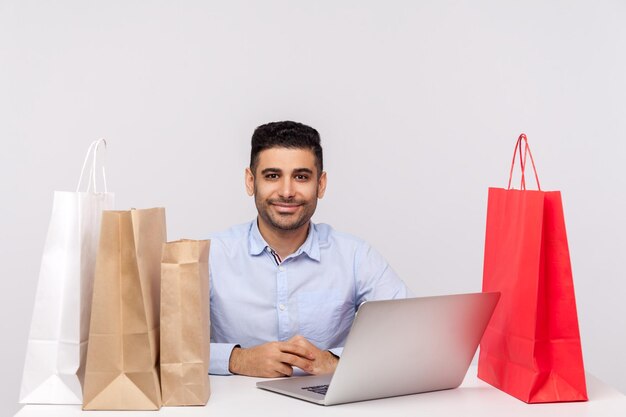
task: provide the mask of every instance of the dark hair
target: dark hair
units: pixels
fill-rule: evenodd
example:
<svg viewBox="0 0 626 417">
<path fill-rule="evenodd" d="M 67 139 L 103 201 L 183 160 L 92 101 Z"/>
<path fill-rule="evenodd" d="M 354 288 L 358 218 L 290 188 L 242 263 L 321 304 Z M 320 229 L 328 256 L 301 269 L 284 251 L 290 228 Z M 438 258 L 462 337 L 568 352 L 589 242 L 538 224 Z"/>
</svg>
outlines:
<svg viewBox="0 0 626 417">
<path fill-rule="evenodd" d="M 259 153 L 264 150 L 276 147 L 280 147 L 296 149 L 309 149 L 314 152 L 316 159 L 316 165 L 318 172 L 318 177 L 323 172 L 323 154 L 320 142 L 320 134 L 313 128 L 298 122 L 288 121 L 281 121 L 279 122 L 273 122 L 262 125 L 256 128 L 252 136 L 251 143 L 250 168 L 254 174 L 258 160 Z"/>
</svg>

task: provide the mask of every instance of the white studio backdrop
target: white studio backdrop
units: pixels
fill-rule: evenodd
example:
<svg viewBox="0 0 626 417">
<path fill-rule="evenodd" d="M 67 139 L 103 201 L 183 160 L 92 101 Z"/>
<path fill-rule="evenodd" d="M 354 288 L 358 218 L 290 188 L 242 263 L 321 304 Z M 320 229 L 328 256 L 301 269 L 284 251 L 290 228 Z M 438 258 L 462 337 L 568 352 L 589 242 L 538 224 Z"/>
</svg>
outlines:
<svg viewBox="0 0 626 417">
<path fill-rule="evenodd" d="M 544 190 L 561 189 L 569 238 L 586 369 L 626 393 L 625 327 L 626 179 L 623 160 L 626 153 L 626 3 L 621 1 L 230 1 L 216 2 L 200 1 L 5 1 L 0 1 L 0 180 L 2 192 L 1 287 L 3 373 L 1 407 L 6 416 L 15 412 L 35 289 L 54 190 L 74 190 L 85 150 L 94 139 L 108 139 L 107 170 L 109 189 L 115 192 L 117 208 L 165 206 L 169 239 L 198 238 L 254 217 L 254 202 L 244 194 L 243 178 L 252 130 L 264 122 L 291 119 L 313 125 L 321 133 L 330 185 L 314 219 L 366 239 L 381 251 L 418 296 L 481 290 L 487 187 L 506 185 L 514 143 L 519 133 L 527 132 Z"/>
</svg>

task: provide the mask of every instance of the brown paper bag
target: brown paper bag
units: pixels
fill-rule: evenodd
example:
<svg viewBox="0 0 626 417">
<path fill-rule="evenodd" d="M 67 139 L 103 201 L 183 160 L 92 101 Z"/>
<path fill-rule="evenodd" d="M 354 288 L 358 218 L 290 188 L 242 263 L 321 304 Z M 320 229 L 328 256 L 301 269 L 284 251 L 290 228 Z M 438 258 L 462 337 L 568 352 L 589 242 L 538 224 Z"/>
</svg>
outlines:
<svg viewBox="0 0 626 417">
<path fill-rule="evenodd" d="M 161 271 L 161 329 L 160 366 L 163 406 L 191 405 L 205 405 L 210 397 L 209 364 L 210 331 L 209 304 L 209 279 L 208 260 L 210 241 L 182 240 L 163 244 Z"/>
<path fill-rule="evenodd" d="M 83 410 L 155 410 L 160 408 L 161 400 L 158 369 L 159 331 L 160 263 L 162 245 L 166 240 L 165 213 L 163 208 L 122 211 L 103 211 L 99 247 L 97 256 L 83 398 Z"/>
</svg>

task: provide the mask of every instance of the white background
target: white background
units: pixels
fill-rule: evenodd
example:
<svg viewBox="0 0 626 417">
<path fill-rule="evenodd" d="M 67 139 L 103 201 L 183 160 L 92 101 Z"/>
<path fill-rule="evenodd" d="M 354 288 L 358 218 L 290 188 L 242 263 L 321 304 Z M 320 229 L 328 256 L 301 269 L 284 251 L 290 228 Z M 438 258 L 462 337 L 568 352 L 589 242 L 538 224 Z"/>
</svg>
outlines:
<svg viewBox="0 0 626 417">
<path fill-rule="evenodd" d="M 481 290 L 487 187 L 506 185 L 514 143 L 521 131 L 527 132 L 544 190 L 562 190 L 571 254 L 586 369 L 605 381 L 626 392 L 626 286 L 624 256 L 626 249 L 626 206 L 624 162 L 626 148 L 626 3 L 621 1 L 229 1 L 219 2 L 113 1 L 0 1 L 0 232 L 2 372 L 1 405 L 4 416 L 15 411 L 39 266 L 54 190 L 74 190 L 88 143 L 104 136 L 109 142 L 107 157 L 109 188 L 116 192 L 117 208 L 166 206 L 169 238 L 198 238 L 254 217 L 254 203 L 244 192 L 243 173 L 249 157 L 249 139 L 255 126 L 270 121 L 290 119 L 313 125 L 321 132 L 330 186 L 313 219 L 365 238 L 383 254 L 418 296 Z"/>
</svg>

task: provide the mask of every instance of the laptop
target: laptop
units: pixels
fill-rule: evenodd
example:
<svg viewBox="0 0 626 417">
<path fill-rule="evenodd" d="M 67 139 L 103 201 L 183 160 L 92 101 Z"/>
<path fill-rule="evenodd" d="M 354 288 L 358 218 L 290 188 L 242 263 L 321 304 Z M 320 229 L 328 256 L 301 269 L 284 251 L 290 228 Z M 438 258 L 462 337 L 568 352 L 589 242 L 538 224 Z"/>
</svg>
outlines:
<svg viewBox="0 0 626 417">
<path fill-rule="evenodd" d="M 472 293 L 463 294 L 365 302 L 360 307 L 353 323 L 338 365 L 334 373 L 326 375 L 293 377 L 257 382 L 256 387 L 323 405 L 331 405 L 456 388 L 463 381 L 487 325 L 499 299 L 501 293 Z"/>
</svg>

